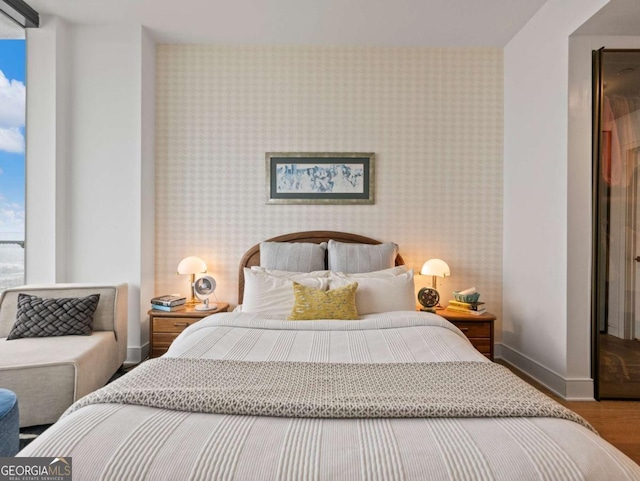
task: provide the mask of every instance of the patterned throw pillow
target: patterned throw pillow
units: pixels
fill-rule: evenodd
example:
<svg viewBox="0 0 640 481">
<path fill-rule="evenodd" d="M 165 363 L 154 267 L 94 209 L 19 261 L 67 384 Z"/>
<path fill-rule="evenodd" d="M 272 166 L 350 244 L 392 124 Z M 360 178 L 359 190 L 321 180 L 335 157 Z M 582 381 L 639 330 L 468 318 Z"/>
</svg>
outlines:
<svg viewBox="0 0 640 481">
<path fill-rule="evenodd" d="M 90 335 L 92 331 L 93 316 L 98 304 L 100 293 L 81 298 L 42 298 L 21 293 L 18 295 L 16 320 L 6 340 L 35 337 L 49 337 L 71 335 Z"/>
<path fill-rule="evenodd" d="M 288 320 L 316 320 L 329 319 L 352 320 L 358 319 L 358 314 L 356 306 L 355 297 L 358 283 L 354 282 L 341 288 L 329 291 L 325 291 L 305 286 L 294 282 L 294 286 L 295 303 Z"/>
</svg>

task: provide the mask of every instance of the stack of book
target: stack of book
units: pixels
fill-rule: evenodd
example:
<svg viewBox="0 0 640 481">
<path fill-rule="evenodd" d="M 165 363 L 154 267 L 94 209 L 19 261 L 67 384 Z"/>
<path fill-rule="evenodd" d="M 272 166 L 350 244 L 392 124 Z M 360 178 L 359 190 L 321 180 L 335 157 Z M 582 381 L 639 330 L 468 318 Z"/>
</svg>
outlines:
<svg viewBox="0 0 640 481">
<path fill-rule="evenodd" d="M 453 300 L 450 300 L 447 309 L 458 312 L 463 312 L 474 315 L 480 315 L 487 311 L 485 305 L 484 307 L 484 302 L 474 302 L 470 303 Z"/>
<path fill-rule="evenodd" d="M 175 311 L 182 310 L 186 308 L 186 297 L 178 295 L 163 295 L 151 299 L 151 305 L 152 309 L 166 311 Z"/>
</svg>

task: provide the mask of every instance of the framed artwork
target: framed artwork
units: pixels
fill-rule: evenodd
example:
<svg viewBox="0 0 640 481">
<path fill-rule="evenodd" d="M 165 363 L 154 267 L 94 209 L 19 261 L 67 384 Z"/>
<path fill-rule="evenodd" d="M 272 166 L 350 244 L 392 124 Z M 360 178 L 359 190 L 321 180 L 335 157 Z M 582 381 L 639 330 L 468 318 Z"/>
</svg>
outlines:
<svg viewBox="0 0 640 481">
<path fill-rule="evenodd" d="M 374 153 L 266 153 L 266 204 L 374 204 Z"/>
</svg>

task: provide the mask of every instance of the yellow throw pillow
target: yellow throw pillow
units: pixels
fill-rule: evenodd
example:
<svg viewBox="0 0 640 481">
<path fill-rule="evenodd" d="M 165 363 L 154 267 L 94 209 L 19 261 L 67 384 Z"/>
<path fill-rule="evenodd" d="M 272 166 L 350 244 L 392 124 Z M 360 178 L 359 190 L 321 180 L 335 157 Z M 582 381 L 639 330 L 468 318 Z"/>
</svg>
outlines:
<svg viewBox="0 0 640 481">
<path fill-rule="evenodd" d="M 352 320 L 358 319 L 355 296 L 358 284 L 355 282 L 341 288 L 327 291 L 323 291 L 315 288 L 305 286 L 294 282 L 293 284 L 295 300 L 294 306 L 288 320 L 314 320 L 329 319 Z"/>
</svg>

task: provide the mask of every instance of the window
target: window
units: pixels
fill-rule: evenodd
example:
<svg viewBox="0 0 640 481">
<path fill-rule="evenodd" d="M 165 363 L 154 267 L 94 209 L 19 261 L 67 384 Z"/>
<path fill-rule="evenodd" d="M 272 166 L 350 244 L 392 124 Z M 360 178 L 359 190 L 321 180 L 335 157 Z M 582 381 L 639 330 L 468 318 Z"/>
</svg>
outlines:
<svg viewBox="0 0 640 481">
<path fill-rule="evenodd" d="M 25 106 L 26 102 L 25 67 L 26 41 L 22 39 L 0 39 L 0 291 L 13 286 L 24 284 L 25 280 L 24 250 L 25 242 Z"/>
</svg>

